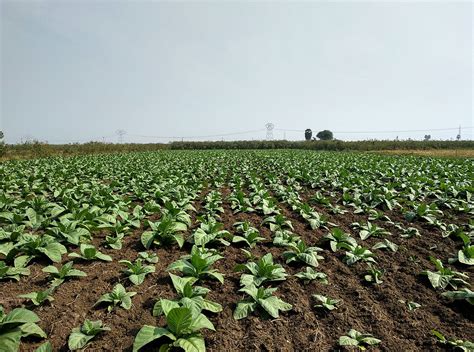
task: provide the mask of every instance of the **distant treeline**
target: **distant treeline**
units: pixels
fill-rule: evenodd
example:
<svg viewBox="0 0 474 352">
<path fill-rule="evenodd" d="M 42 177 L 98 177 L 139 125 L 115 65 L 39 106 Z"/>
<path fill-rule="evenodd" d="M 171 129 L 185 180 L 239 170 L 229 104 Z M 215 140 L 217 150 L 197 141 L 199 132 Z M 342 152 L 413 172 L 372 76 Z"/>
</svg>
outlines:
<svg viewBox="0 0 474 352">
<path fill-rule="evenodd" d="M 329 141 L 297 141 L 276 140 L 272 141 L 243 141 L 173 142 L 166 144 L 153 143 L 145 144 L 136 144 L 132 143 L 122 144 L 92 142 L 81 144 L 49 144 L 37 141 L 5 146 L 0 152 L 2 159 L 30 158 L 44 157 L 54 155 L 61 155 L 65 156 L 101 153 L 112 153 L 161 150 L 168 149 L 174 150 L 203 149 L 297 149 L 343 151 L 404 150 L 449 149 L 474 149 L 474 141 L 438 141 L 434 140 L 426 141 L 404 141 L 384 140 L 348 141 L 333 140 Z"/>
<path fill-rule="evenodd" d="M 272 141 L 226 141 L 204 142 L 172 142 L 168 144 L 168 149 L 265 149 L 300 149 L 341 151 L 346 150 L 366 151 L 377 150 L 418 149 L 474 149 L 474 141 L 438 141 L 434 140 L 426 141 L 418 141 L 408 140 L 404 141 L 388 140 L 345 141 L 337 140 L 324 141 L 320 140 L 316 141 L 297 141 L 276 140 Z"/>
<path fill-rule="evenodd" d="M 133 144 L 135 143 L 120 144 L 92 142 L 81 144 L 49 144 L 36 141 L 19 144 L 7 145 L 6 144 L 3 152 L 3 157 L 8 159 L 21 158 L 29 158 L 44 157 L 54 155 L 61 155 L 66 156 L 87 154 L 106 153 L 134 152 L 141 151 L 149 151 L 160 150 L 170 148 L 167 144 L 152 143 L 146 144 Z"/>
</svg>

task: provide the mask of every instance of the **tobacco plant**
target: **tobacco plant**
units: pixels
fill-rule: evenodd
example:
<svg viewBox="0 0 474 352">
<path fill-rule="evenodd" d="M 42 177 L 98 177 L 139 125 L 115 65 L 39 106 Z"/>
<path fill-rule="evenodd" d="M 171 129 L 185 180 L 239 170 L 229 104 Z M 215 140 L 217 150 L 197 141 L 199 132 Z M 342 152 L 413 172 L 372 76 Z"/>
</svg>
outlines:
<svg viewBox="0 0 474 352">
<path fill-rule="evenodd" d="M 164 308 L 163 312 L 166 318 L 167 325 L 163 328 L 148 325 L 144 325 L 140 330 L 136 336 L 133 345 L 133 352 L 138 351 L 150 343 L 157 340 L 162 341 L 159 351 L 169 351 L 173 348 L 180 348 L 188 352 L 197 352 L 206 351 L 205 342 L 200 330 L 204 329 L 215 330 L 213 324 L 207 319 L 205 315 L 200 312 L 196 314 L 190 309 L 186 307 L 178 307 L 168 310 Z"/>
<path fill-rule="evenodd" d="M 287 275 L 285 269 L 279 264 L 275 264 L 273 261 L 273 257 L 271 253 L 267 253 L 256 262 L 249 262 L 245 264 L 240 264 L 235 267 L 234 271 L 244 271 L 241 277 L 240 282 L 241 286 L 246 286 L 253 285 L 257 287 L 261 286 L 264 282 L 278 281 L 282 281 L 286 280 Z"/>
<path fill-rule="evenodd" d="M 98 301 L 94 305 L 94 306 L 106 303 L 108 312 L 111 312 L 114 308 L 114 307 L 118 305 L 126 310 L 128 310 L 131 308 L 132 304 L 131 298 L 138 293 L 136 292 L 127 292 L 125 288 L 121 284 L 117 284 L 110 293 L 107 293 L 101 296 Z"/>
<path fill-rule="evenodd" d="M 155 272 L 155 267 L 152 265 L 144 265 L 142 259 L 137 259 L 133 262 L 126 260 L 120 260 L 118 263 L 123 264 L 128 268 L 124 271 L 130 281 L 135 285 L 139 285 L 143 283 L 146 275 L 150 274 Z"/>
<path fill-rule="evenodd" d="M 258 288 L 253 285 L 242 287 L 239 291 L 246 293 L 248 297 L 245 299 L 237 303 L 237 306 L 233 314 L 234 319 L 238 320 L 246 317 L 254 311 L 258 310 L 265 316 L 270 316 L 278 319 L 280 311 L 284 312 L 292 309 L 292 305 L 285 302 L 276 296 L 273 295 L 277 288 L 266 288 L 262 287 Z"/>
<path fill-rule="evenodd" d="M 73 263 L 74 262 L 70 261 L 61 266 L 59 269 L 52 265 L 46 267 L 42 269 L 43 272 L 48 273 L 51 279 L 52 279 L 51 284 L 54 288 L 60 285 L 67 279 L 69 278 L 84 277 L 88 275 L 81 270 L 73 269 Z"/>
</svg>

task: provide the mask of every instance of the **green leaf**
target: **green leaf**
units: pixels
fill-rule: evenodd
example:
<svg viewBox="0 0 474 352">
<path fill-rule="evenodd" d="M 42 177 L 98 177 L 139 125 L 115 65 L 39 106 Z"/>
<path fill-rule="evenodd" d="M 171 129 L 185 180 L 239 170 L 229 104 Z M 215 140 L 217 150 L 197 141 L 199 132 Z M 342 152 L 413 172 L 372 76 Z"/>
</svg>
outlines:
<svg viewBox="0 0 474 352">
<path fill-rule="evenodd" d="M 190 328 L 193 322 L 193 319 L 191 311 L 189 308 L 182 307 L 180 308 L 174 308 L 170 310 L 166 317 L 169 329 L 171 330 L 171 332 L 179 336 Z"/>
<path fill-rule="evenodd" d="M 191 336 L 184 338 L 180 338 L 173 343 L 173 345 L 181 348 L 186 352 L 204 352 L 206 351 L 204 339 L 200 336 Z"/>
<path fill-rule="evenodd" d="M 87 343 L 94 338 L 94 335 L 87 335 L 79 331 L 73 331 L 70 335 L 68 341 L 68 347 L 71 351 L 80 349 L 86 346 Z"/>
<path fill-rule="evenodd" d="M 171 332 L 164 328 L 157 327 L 146 325 L 144 325 L 140 330 L 136 336 L 134 340 L 133 347 L 133 352 L 135 352 L 146 345 L 164 336 L 167 337 L 173 341 L 177 339 Z"/>
<path fill-rule="evenodd" d="M 250 314 L 256 309 L 257 305 L 255 302 L 250 302 L 242 301 L 237 304 L 236 310 L 235 308 L 233 315 L 234 319 L 238 320 L 246 317 Z"/>
<path fill-rule="evenodd" d="M 22 334 L 21 330 L 17 328 L 16 329 L 5 331 L 7 332 L 0 332 L 0 351 L 5 352 L 17 352 L 19 349 L 20 342 Z"/>
<path fill-rule="evenodd" d="M 36 352 L 53 352 L 53 349 L 51 343 L 48 341 L 38 347 L 35 351 Z"/>
</svg>

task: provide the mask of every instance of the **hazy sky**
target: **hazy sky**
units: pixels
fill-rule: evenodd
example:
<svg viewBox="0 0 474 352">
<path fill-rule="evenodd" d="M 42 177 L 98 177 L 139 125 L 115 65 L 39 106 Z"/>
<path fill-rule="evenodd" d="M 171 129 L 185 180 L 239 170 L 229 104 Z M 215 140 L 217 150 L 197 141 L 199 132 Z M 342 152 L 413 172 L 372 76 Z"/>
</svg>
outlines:
<svg viewBox="0 0 474 352">
<path fill-rule="evenodd" d="M 272 121 L 277 129 L 300 130 L 311 128 L 315 131 L 329 129 L 336 132 L 435 129 L 473 126 L 472 52 L 473 6 L 470 2 L 428 2 L 418 1 L 370 2 L 348 1 L 211 2 L 105 1 L 1 1 L 1 56 L 0 129 L 4 130 L 7 142 L 15 143 L 29 137 L 56 143 L 95 140 L 117 141 L 116 131 L 121 128 L 127 132 L 124 140 L 139 142 L 169 141 L 145 136 L 199 136 L 261 130 L 253 133 L 225 136 L 226 139 L 265 139 L 264 124 Z M 345 139 L 384 138 L 418 138 L 429 133 L 435 138 L 454 138 L 458 130 L 442 131 L 351 134 L 335 132 L 335 137 Z M 274 130 L 274 138 L 302 139 L 304 133 Z M 473 138 L 472 128 L 462 132 L 464 138 Z"/>
</svg>

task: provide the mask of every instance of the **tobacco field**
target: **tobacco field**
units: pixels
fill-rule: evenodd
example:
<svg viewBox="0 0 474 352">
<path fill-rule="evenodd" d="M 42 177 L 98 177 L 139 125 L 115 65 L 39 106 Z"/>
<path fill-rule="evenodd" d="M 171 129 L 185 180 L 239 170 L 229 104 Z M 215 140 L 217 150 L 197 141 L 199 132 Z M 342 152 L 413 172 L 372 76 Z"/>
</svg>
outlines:
<svg viewBox="0 0 474 352">
<path fill-rule="evenodd" d="M 474 351 L 474 160 L 295 150 L 214 150 L 188 151 L 170 150 L 88 156 L 56 157 L 0 163 L 0 351 L 64 351 L 75 350 L 104 351 L 343 351 L 347 350 L 418 351 Z"/>
</svg>

